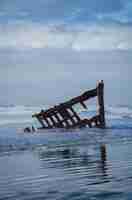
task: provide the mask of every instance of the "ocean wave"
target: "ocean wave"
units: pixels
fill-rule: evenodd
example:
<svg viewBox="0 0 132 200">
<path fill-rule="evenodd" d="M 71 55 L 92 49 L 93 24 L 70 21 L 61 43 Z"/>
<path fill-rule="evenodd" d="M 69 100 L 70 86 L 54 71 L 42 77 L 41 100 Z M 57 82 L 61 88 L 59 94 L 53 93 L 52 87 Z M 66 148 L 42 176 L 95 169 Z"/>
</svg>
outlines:
<svg viewBox="0 0 132 200">
<path fill-rule="evenodd" d="M 110 120 L 119 119 L 132 119 L 132 107 L 130 106 L 107 106 L 106 105 L 105 110 L 106 119 L 112 119 Z M 91 106 L 87 109 L 89 110 L 79 110 L 79 113 L 84 117 L 92 115 L 92 114 L 95 115 L 97 111 L 96 110 L 96 106 Z"/>
<path fill-rule="evenodd" d="M 11 106 L 9 105 L 7 106 L 0 106 L 0 116 L 1 114 L 14 115 L 19 115 L 17 114 L 21 115 L 26 114 L 30 114 L 34 112 L 38 112 L 36 111 L 40 110 L 40 107 L 36 106 L 30 106 L 20 105 L 20 106 L 18 105 L 14 106 L 16 105 Z"/>
<path fill-rule="evenodd" d="M 129 118 L 127 119 L 132 119 L 132 110 L 131 106 L 108 106 L 110 107 L 106 107 L 106 115 L 107 115 L 109 119 L 120 119 L 127 118 L 125 119 Z"/>
<path fill-rule="evenodd" d="M 119 144 L 120 142 L 127 143 L 131 142 L 132 144 L 132 136 L 131 131 L 132 129 L 122 128 L 121 129 L 113 126 L 113 127 L 105 129 L 94 129 L 96 128 L 89 129 L 85 128 L 80 130 L 78 129 L 70 131 L 71 130 L 57 130 L 59 129 L 53 130 L 42 130 L 36 133 L 23 133 L 23 130 L 11 128 L 9 128 L 5 130 L 3 128 L 3 134 L 1 128 L 0 131 L 0 156 L 6 153 L 26 151 L 38 149 L 43 149 L 44 151 L 47 149 L 66 148 L 73 147 L 78 147 L 79 145 L 88 147 L 103 144 L 101 143 L 107 144 L 111 144 L 115 143 Z"/>
<path fill-rule="evenodd" d="M 22 123 L 36 123 L 36 121 L 33 121 L 32 116 L 33 113 L 39 112 L 42 108 L 41 106 L 10 106 L 4 107 L 6 106 L 0 106 L 0 125 L 4 125 Z M 112 121 L 117 120 L 124 120 L 125 124 L 126 122 L 126 120 L 132 120 L 132 107 L 130 106 L 107 106 L 106 104 L 105 109 L 106 120 Z M 82 118 L 90 117 L 96 115 L 97 109 L 95 105 L 90 105 L 87 110 L 78 108 L 77 110 L 79 114 Z M 45 106 L 46 109 L 49 106 Z"/>
</svg>

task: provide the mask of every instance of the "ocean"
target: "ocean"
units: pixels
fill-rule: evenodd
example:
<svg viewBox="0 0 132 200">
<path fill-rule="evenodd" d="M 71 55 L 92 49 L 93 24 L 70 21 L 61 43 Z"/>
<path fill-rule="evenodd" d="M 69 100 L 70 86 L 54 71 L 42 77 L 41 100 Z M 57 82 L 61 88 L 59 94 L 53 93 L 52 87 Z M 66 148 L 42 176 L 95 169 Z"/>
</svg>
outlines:
<svg viewBox="0 0 132 200">
<path fill-rule="evenodd" d="M 39 126 L 37 122 L 32 119 L 31 115 L 35 112 L 40 111 L 41 107 L 37 106 L 0 106 L 0 200 L 38 200 L 43 199 L 47 200 L 51 199 L 56 200 L 110 200 L 132 200 L 132 107 L 127 105 L 107 106 L 105 108 L 107 128 L 106 129 L 88 128 L 69 130 L 60 129 L 46 130 L 42 130 L 36 133 L 24 133 L 23 128 L 32 124 L 36 127 Z M 80 115 L 85 117 L 95 113 L 95 107 L 91 106 L 88 110 L 79 110 Z"/>
</svg>

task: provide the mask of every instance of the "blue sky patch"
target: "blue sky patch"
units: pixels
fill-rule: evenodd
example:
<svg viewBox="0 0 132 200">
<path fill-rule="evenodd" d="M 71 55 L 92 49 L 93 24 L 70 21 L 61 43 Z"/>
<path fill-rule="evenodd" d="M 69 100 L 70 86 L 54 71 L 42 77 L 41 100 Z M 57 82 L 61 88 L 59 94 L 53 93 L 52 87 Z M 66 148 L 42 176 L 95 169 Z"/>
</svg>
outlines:
<svg viewBox="0 0 132 200">
<path fill-rule="evenodd" d="M 18 20 L 28 20 L 37 21 L 45 23 L 55 21 L 67 22 L 68 23 L 72 22 L 76 23 L 91 22 L 95 22 L 99 19 L 106 22 L 108 18 L 108 22 L 113 21 L 117 23 L 123 23 L 121 22 L 131 23 L 132 21 L 132 4 L 131 0 L 112 0 L 108 1 L 104 0 L 53 0 L 36 0 L 38 1 L 26 0 L 21 1 L 19 0 L 3 0 L 5 1 L 0 1 L 0 21 L 9 22 L 17 19 Z"/>
</svg>

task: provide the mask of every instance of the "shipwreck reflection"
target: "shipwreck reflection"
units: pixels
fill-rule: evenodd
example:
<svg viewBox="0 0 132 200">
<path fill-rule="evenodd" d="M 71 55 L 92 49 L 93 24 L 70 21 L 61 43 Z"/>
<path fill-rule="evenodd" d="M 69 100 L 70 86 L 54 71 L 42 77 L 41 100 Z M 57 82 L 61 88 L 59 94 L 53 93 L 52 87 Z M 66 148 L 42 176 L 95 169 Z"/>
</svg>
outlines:
<svg viewBox="0 0 132 200">
<path fill-rule="evenodd" d="M 100 146 L 101 159 L 101 163 L 102 171 L 104 174 L 105 176 L 107 173 L 107 158 L 106 145 L 104 144 Z"/>
<path fill-rule="evenodd" d="M 90 171 L 96 175 L 97 174 L 99 174 L 103 176 L 103 177 L 107 177 L 108 174 L 107 173 L 108 168 L 107 163 L 107 155 L 106 146 L 107 145 L 103 144 L 97 148 L 89 148 L 85 146 L 73 147 L 63 147 L 49 148 L 46 150 L 39 150 L 39 159 L 41 160 L 41 164 L 43 168 L 47 168 L 61 169 L 65 171 L 70 170 L 74 171 L 74 173 L 80 173 L 82 169 L 84 174 L 84 172 L 86 173 Z"/>
</svg>

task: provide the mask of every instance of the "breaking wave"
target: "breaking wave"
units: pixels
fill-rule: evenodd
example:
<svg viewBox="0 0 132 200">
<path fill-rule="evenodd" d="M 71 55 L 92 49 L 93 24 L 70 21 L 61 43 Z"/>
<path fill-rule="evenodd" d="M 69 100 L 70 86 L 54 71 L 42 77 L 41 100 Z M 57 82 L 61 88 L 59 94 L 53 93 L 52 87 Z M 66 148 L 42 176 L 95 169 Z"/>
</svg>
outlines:
<svg viewBox="0 0 132 200">
<path fill-rule="evenodd" d="M 32 134 L 23 134 L 23 127 L 34 125 L 35 127 L 39 127 L 38 121 L 33 121 L 32 116 L 33 113 L 40 111 L 42 107 L 36 106 L 37 107 L 29 106 L 0 106 L 0 153 L 7 153 L 16 151 L 20 151 L 32 149 L 38 147 L 40 148 L 52 146 L 63 146 L 71 144 L 71 145 L 85 143 L 88 145 L 102 142 L 103 141 L 106 143 L 119 141 L 120 139 L 124 142 L 128 141 L 132 141 L 132 107 L 128 106 L 106 106 L 105 110 L 106 116 L 107 128 L 104 130 L 94 128 L 90 129 L 89 128 L 78 130 L 80 129 L 72 130 L 60 130 L 56 129 L 52 130 L 42 130 L 39 132 Z M 92 105 L 86 110 L 78 110 L 79 114 L 83 117 L 88 117 L 92 115 L 95 115 L 96 111 L 96 107 Z"/>
<path fill-rule="evenodd" d="M 4 125 L 20 123 L 26 123 L 33 122 L 32 119 L 32 114 L 36 112 L 38 112 L 43 108 L 39 106 L 14 106 L 10 105 L 12 106 L 0 106 L 0 125 Z M 132 107 L 130 106 L 107 106 L 105 107 L 106 119 L 109 120 L 119 120 L 132 119 Z M 96 107 L 92 105 L 88 107 L 88 110 L 77 109 L 81 117 L 88 117 L 96 114 Z"/>
<path fill-rule="evenodd" d="M 27 134 L 27 135 L 15 129 L 10 129 L 0 130 L 0 156 L 16 152 L 31 151 L 38 149 L 43 150 L 44 152 L 51 149 L 57 148 L 61 149 L 62 148 L 66 149 L 70 147 L 76 147 L 80 145 L 82 146 L 84 145 L 88 147 L 101 145 L 102 143 L 107 144 L 121 144 L 121 143 L 125 144 L 132 143 L 132 136 L 131 132 L 132 128 L 130 129 L 108 129 L 104 130 L 94 129 L 89 129 L 85 128 L 85 129 L 78 130 L 78 129 L 72 131 L 58 130 L 45 130 L 42 132 L 38 132 L 34 134 Z"/>
</svg>

